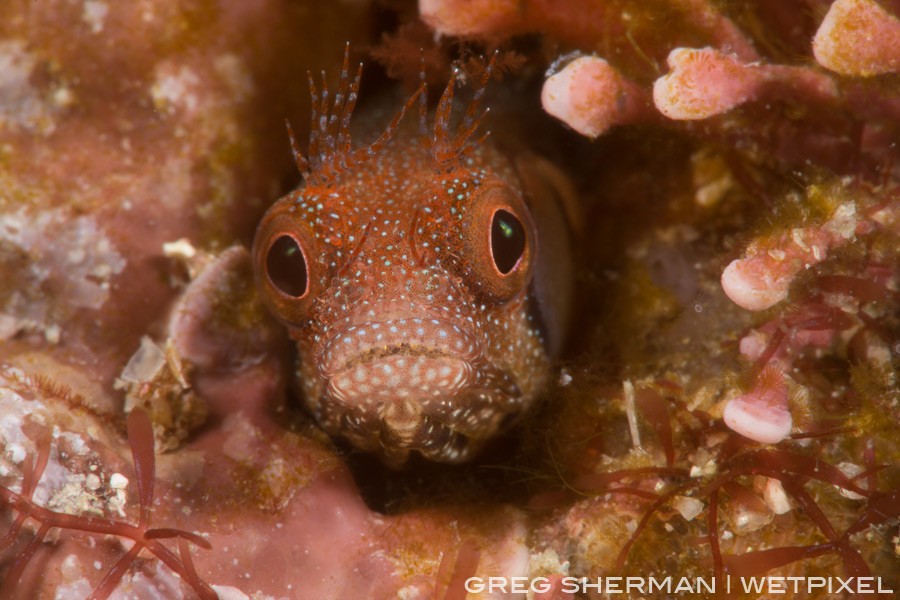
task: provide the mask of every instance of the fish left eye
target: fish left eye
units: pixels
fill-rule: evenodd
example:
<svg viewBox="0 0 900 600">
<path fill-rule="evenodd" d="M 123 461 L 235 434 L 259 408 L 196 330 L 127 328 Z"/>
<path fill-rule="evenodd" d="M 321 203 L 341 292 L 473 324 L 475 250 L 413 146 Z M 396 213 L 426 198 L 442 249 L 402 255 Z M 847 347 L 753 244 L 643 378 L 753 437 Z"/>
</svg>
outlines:
<svg viewBox="0 0 900 600">
<path fill-rule="evenodd" d="M 287 196 L 271 207 L 260 222 L 254 241 L 252 252 L 255 276 L 264 303 L 277 318 L 287 324 L 295 325 L 307 319 L 317 296 L 321 292 L 322 282 L 326 276 L 319 258 L 322 253 L 321 247 L 302 219 L 298 219 L 292 210 L 296 200 L 291 196 Z"/>
<path fill-rule="evenodd" d="M 268 251 L 266 258 L 266 273 L 276 288 L 291 297 L 300 298 L 304 296 L 308 288 L 308 269 L 306 265 L 306 258 L 298 242 L 291 235 L 281 235 L 272 244 Z"/>
<path fill-rule="evenodd" d="M 519 262 L 525 252 L 527 240 L 525 229 L 520 220 L 513 214 L 503 209 L 499 209 L 493 213 L 490 236 L 490 248 L 493 261 L 496 268 L 503 275 L 509 274 Z"/>
</svg>

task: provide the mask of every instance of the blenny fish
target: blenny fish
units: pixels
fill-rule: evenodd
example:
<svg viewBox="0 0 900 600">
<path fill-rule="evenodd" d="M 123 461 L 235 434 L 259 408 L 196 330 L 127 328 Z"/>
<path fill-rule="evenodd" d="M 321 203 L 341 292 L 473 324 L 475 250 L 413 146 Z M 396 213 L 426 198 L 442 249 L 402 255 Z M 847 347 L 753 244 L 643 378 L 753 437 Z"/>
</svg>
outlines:
<svg viewBox="0 0 900 600">
<path fill-rule="evenodd" d="M 552 357 L 559 351 L 567 324 L 572 277 L 564 196 L 569 193 L 564 176 L 547 161 L 528 154 L 509 157 L 477 133 L 486 112 L 480 108 L 493 65 L 490 61 L 466 111 L 454 110 L 454 88 L 460 78 L 456 69 L 437 105 L 432 126 L 428 125 L 425 83 L 421 84 L 375 142 L 357 149 L 351 139 L 350 120 L 357 101 L 362 65 L 350 79 L 347 54 L 333 102 L 323 79 L 320 92 L 310 77 L 313 103 L 308 155 L 301 154 L 288 125 L 294 157 L 305 179 L 299 188 L 276 202 L 265 214 L 256 233 L 252 254 L 256 280 L 267 308 L 286 326 L 299 351 L 296 372 L 306 407 L 324 430 L 399 467 L 415 452 L 432 461 L 459 463 L 472 457 L 489 439 L 510 427 L 549 383 Z M 403 129 L 401 121 L 418 101 L 419 129 Z"/>
</svg>

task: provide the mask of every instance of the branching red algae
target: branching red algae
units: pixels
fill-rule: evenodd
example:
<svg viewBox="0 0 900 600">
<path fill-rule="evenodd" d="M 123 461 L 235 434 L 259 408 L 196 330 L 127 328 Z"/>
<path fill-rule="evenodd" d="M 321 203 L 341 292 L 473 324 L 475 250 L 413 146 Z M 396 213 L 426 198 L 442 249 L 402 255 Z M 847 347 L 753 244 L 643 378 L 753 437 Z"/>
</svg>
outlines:
<svg viewBox="0 0 900 600">
<path fill-rule="evenodd" d="M 126 554 L 111 568 L 89 596 L 90 600 L 102 600 L 110 596 L 142 550 L 146 549 L 175 572 L 183 577 L 200 598 L 215 599 L 218 595 L 198 577 L 191 561 L 189 543 L 208 550 L 212 547 L 201 535 L 179 529 L 151 527 L 155 473 L 155 457 L 153 433 L 149 417 L 141 409 L 135 409 L 128 416 L 128 435 L 139 492 L 140 514 L 138 525 L 103 518 L 68 514 L 47 509 L 35 503 L 32 497 L 50 458 L 50 436 L 42 436 L 36 461 L 28 457 L 23 467 L 23 482 L 19 494 L 5 487 L 0 487 L 0 501 L 17 513 L 17 518 L 0 542 L 0 552 L 9 548 L 17 539 L 26 520 L 32 519 L 41 525 L 31 540 L 19 553 L 16 559 L 6 573 L 0 591 L 0 598 L 15 598 L 15 590 L 21 576 L 34 554 L 52 528 L 85 532 L 95 535 L 110 535 L 131 540 L 133 544 Z M 159 540 L 178 539 L 179 552 L 177 556 Z"/>
</svg>

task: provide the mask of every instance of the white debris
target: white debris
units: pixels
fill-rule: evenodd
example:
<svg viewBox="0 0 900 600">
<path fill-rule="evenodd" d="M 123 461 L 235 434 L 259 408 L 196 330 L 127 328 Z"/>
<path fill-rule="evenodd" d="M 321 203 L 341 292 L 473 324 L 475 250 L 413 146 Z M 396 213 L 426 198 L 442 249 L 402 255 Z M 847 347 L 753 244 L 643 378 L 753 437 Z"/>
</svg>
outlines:
<svg viewBox="0 0 900 600">
<path fill-rule="evenodd" d="M 61 331 L 58 325 L 53 324 L 48 326 L 44 329 L 44 334 L 45 340 L 49 343 L 53 345 L 57 345 L 60 341 Z"/>
<path fill-rule="evenodd" d="M 83 21 L 89 25 L 92 34 L 96 34 L 102 32 L 104 26 L 104 22 L 109 10 L 109 6 L 106 3 L 99 0 L 85 0 L 83 7 L 82 17 Z"/>
<path fill-rule="evenodd" d="M 0 312 L 0 341 L 5 341 L 14 337 L 22 328 L 20 321 L 13 316 L 5 313 Z"/>
<path fill-rule="evenodd" d="M 119 473 L 113 473 L 110 477 L 109 483 L 110 487 L 116 490 L 123 490 L 129 485 L 129 480 L 123 475 Z"/>
<path fill-rule="evenodd" d="M 66 449 L 70 452 L 80 456 L 85 456 L 89 452 L 89 448 L 86 443 L 85 440 L 80 433 L 60 430 L 58 427 L 54 427 L 53 434 L 54 439 L 64 440 L 67 445 Z"/>
<path fill-rule="evenodd" d="M 185 66 L 176 67 L 169 62 L 158 66 L 156 80 L 151 89 L 151 96 L 155 107 L 159 110 L 163 110 L 171 114 L 180 108 L 185 110 L 189 113 L 194 113 L 198 106 L 199 102 L 196 90 L 200 82 L 198 76 L 189 68 Z"/>
<path fill-rule="evenodd" d="M 8 126 L 19 127 L 29 130 L 41 129 L 45 131 L 51 131 L 53 126 L 50 116 L 50 111 L 43 101 L 39 92 L 32 83 L 31 77 L 38 61 L 36 56 L 28 51 L 26 41 L 14 39 L 0 40 L 0 131 Z"/>
<path fill-rule="evenodd" d="M 116 512 L 119 516 L 124 517 L 125 513 L 124 508 L 127 503 L 127 498 L 125 489 L 129 481 L 124 476 L 118 473 L 114 473 L 110 478 L 110 486 L 115 493 L 107 501 L 109 509 Z"/>
<path fill-rule="evenodd" d="M 56 89 L 52 95 L 52 103 L 58 108 L 65 108 L 73 105 L 75 101 L 75 97 L 74 94 L 70 88 L 64 86 Z"/>
<path fill-rule="evenodd" d="M 166 566 L 160 561 L 152 561 L 152 568 L 145 570 L 135 570 L 130 574 L 124 577 L 117 591 L 111 596 L 112 600 L 135 600 L 139 598 L 143 600 L 183 600 L 187 598 L 183 590 L 181 577 Z M 119 594 L 119 590 L 129 590 L 129 592 Z M 135 595 L 135 590 L 140 590 L 140 595 Z M 197 597 L 191 593 L 190 598 Z"/>
<path fill-rule="evenodd" d="M 630 380 L 623 380 L 623 393 L 625 406 L 633 447 L 637 449 L 641 449 L 641 441 L 638 427 L 635 400 L 634 386 Z"/>
<path fill-rule="evenodd" d="M 2 379 L 0 379 L 0 470 L 6 473 L 18 471 L 15 467 L 23 462 L 29 452 L 33 451 L 34 444 L 25 435 L 22 428 L 30 409 L 29 402 L 25 401 L 22 397 L 8 389 L 2 387 Z"/>
<path fill-rule="evenodd" d="M 93 216 L 74 216 L 63 208 L 34 212 L 23 208 L 17 211 L 0 215 L 0 244 L 6 251 L 0 254 L 0 267 L 25 255 L 29 261 L 23 266 L 7 265 L 14 280 L 6 282 L 14 288 L 2 311 L 21 320 L 30 320 L 44 326 L 49 341 L 58 340 L 59 328 L 48 323 L 50 315 L 81 308 L 98 309 L 105 303 L 109 295 L 110 279 L 124 269 L 126 261 L 119 253 Z M 46 289 L 54 289 L 54 294 L 47 294 Z"/>
<path fill-rule="evenodd" d="M 792 508 L 790 501 L 780 481 L 772 478 L 768 478 L 763 492 L 766 505 L 773 512 L 780 515 L 789 512 Z"/>
<path fill-rule="evenodd" d="M 219 600 L 250 600 L 250 596 L 238 589 L 230 586 L 212 585 L 212 589 L 217 593 Z"/>
<path fill-rule="evenodd" d="M 68 554 L 63 560 L 60 565 L 60 573 L 63 582 L 73 582 L 83 578 L 83 573 L 79 558 L 76 554 Z"/>
<path fill-rule="evenodd" d="M 163 244 L 163 252 L 166 257 L 182 260 L 186 260 L 192 258 L 198 253 L 188 238 L 182 238 L 173 242 L 167 242 Z"/>
<path fill-rule="evenodd" d="M 8 452 L 9 460 L 14 464 L 21 464 L 27 456 L 27 453 L 24 447 L 18 444 L 9 444 L 6 449 L 7 454 Z"/>
<path fill-rule="evenodd" d="M 236 461 L 241 462 L 248 460 L 253 454 L 252 450 L 260 438 L 260 432 L 247 418 L 243 413 L 236 413 L 225 418 L 221 429 L 228 434 L 222 446 L 222 451 L 224 455 Z"/>
<path fill-rule="evenodd" d="M 79 579 L 63 583 L 57 586 L 55 590 L 54 600 L 68 600 L 74 598 L 86 598 L 91 594 L 93 587 L 86 578 L 82 577 Z"/>
<path fill-rule="evenodd" d="M 855 204 L 851 202 L 847 202 L 838 206 L 829 222 L 825 224 L 824 229 L 845 239 L 848 239 L 854 236 L 858 221 Z"/>
<path fill-rule="evenodd" d="M 704 503 L 698 499 L 686 496 L 675 496 L 672 503 L 673 507 L 677 510 L 686 521 L 691 521 L 703 511 Z"/>
<path fill-rule="evenodd" d="M 152 381 L 164 366 L 166 361 L 165 354 L 162 348 L 158 345 L 148 336 L 143 336 L 139 347 L 128 361 L 119 378 L 123 381 L 136 384 Z"/>
<path fill-rule="evenodd" d="M 852 479 L 864 472 L 864 468 L 862 466 L 849 462 L 841 462 L 836 467 L 846 476 L 850 479 Z M 864 497 L 852 491 L 851 491 L 839 487 L 840 494 L 851 500 L 860 500 Z M 866 484 L 861 479 L 855 481 L 860 488 L 865 488 Z"/>
</svg>

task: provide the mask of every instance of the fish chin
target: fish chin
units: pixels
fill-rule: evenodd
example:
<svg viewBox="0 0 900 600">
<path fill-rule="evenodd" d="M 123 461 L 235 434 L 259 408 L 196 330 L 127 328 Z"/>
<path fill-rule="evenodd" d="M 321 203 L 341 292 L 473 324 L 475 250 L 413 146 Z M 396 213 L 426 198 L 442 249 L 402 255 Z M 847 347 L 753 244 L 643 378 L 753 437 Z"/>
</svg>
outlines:
<svg viewBox="0 0 900 600">
<path fill-rule="evenodd" d="M 314 411 L 320 424 L 329 433 L 343 437 L 361 449 L 380 454 L 388 464 L 402 465 L 414 451 L 433 461 L 455 463 L 466 461 L 481 448 L 484 442 L 509 426 L 526 405 L 519 389 L 508 375 L 488 364 L 475 364 L 458 356 L 429 353 L 414 353 L 402 349 L 355 360 L 329 378 Z"/>
</svg>

